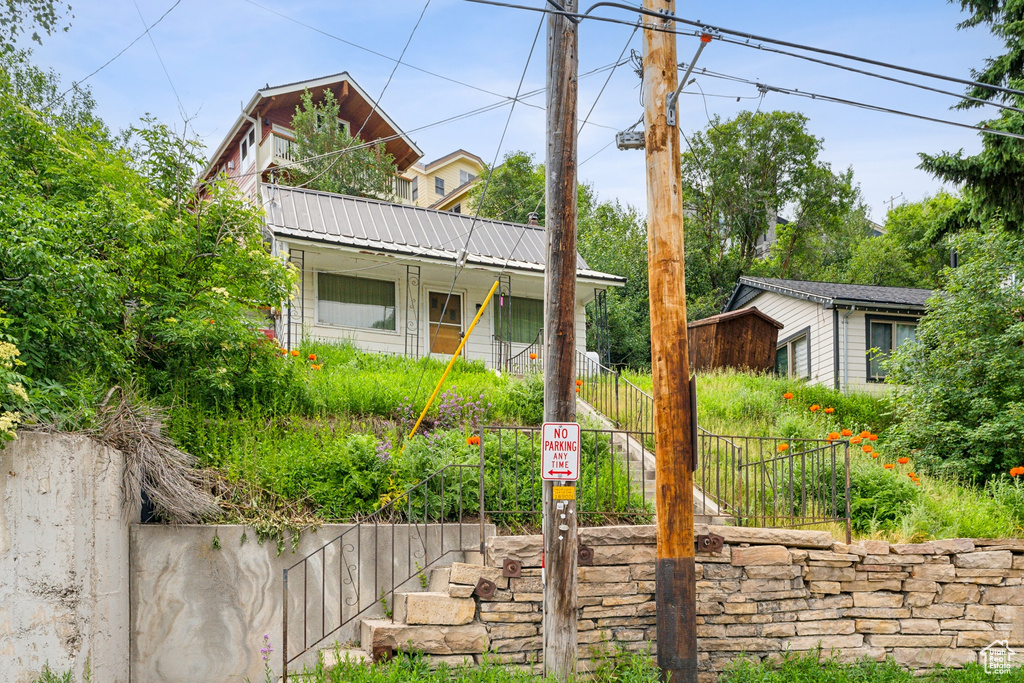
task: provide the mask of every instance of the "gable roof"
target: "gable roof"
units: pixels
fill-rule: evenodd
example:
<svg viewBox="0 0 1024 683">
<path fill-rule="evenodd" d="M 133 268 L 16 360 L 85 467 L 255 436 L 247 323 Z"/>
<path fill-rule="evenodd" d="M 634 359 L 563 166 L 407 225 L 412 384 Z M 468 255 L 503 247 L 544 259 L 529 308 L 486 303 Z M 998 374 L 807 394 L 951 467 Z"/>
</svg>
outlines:
<svg viewBox="0 0 1024 683">
<path fill-rule="evenodd" d="M 827 308 L 838 306 L 859 305 L 924 311 L 927 299 L 932 296 L 933 290 L 927 289 L 850 284 L 741 276 L 723 309 L 727 311 L 735 310 L 744 305 L 762 292 L 768 291 L 821 304 Z"/>
<path fill-rule="evenodd" d="M 501 270 L 507 264 L 509 269 L 543 274 L 546 255 L 546 239 L 544 227 L 505 222 L 413 206 L 284 186 L 264 184 L 261 191 L 266 203 L 266 225 L 275 236 L 455 263 L 472 229 L 472 235 L 465 257 L 467 263 Z M 625 284 L 625 278 L 592 270 L 577 253 L 577 278 L 617 285 Z"/>
<path fill-rule="evenodd" d="M 428 163 L 419 162 L 414 166 L 422 173 L 428 173 L 437 167 L 446 165 L 460 158 L 464 158 L 472 161 L 482 169 L 485 165 L 483 160 L 476 155 L 462 149 L 458 149 L 437 159 Z"/>
<path fill-rule="evenodd" d="M 252 116 L 263 105 L 280 106 L 279 98 L 291 97 L 287 103 L 293 109 L 304 90 L 310 90 L 317 100 L 325 90 L 339 90 L 347 94 L 349 87 L 361 102 L 360 106 L 368 111 L 367 118 L 368 128 L 378 124 L 386 131 L 391 130 L 387 137 L 393 137 L 384 144 L 395 157 L 400 169 L 405 169 L 421 157 L 423 153 L 416 144 L 384 111 L 362 87 L 346 71 L 330 75 L 276 86 L 267 86 L 256 91 L 243 109 L 225 137 L 211 155 L 201 176 L 206 179 L 233 145 L 237 145 L 243 132 L 251 125 Z"/>
</svg>

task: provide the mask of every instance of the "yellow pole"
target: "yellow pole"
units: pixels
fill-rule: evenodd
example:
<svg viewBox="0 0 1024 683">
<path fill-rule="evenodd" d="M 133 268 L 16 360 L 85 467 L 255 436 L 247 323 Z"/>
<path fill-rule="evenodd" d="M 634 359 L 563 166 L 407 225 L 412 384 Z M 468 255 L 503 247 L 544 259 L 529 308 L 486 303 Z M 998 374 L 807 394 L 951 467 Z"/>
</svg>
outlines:
<svg viewBox="0 0 1024 683">
<path fill-rule="evenodd" d="M 496 280 L 476 315 L 462 339 L 456 351 L 453 355 L 430 397 L 427 402 L 416 423 L 408 435 L 407 439 L 412 437 L 415 433 L 426 415 L 429 408 L 438 394 L 444 382 L 451 370 L 456 360 L 459 356 L 470 335 L 486 309 L 494 294 L 499 285 L 499 281 Z M 404 450 L 404 443 L 401 449 Z"/>
</svg>

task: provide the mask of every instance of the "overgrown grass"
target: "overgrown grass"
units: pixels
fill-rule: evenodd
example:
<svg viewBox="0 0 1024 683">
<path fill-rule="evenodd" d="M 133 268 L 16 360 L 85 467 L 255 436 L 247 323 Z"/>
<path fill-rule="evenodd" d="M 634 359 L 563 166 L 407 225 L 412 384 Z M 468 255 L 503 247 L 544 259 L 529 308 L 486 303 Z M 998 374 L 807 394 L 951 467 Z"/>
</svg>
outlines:
<svg viewBox="0 0 1024 683">
<path fill-rule="evenodd" d="M 985 672 L 982 666 L 970 664 L 962 669 L 937 669 L 922 676 L 913 674 L 891 660 L 880 662 L 865 660 L 846 664 L 835 657 L 822 657 L 819 652 L 811 652 L 804 655 L 791 654 L 783 656 L 780 660 L 761 662 L 739 659 L 719 677 L 720 683 L 911 683 L 923 681 L 930 683 L 990 683 L 995 680 L 1001 683 L 1024 683 L 1024 669 L 1018 668 L 1008 673 L 994 676 Z"/>
</svg>

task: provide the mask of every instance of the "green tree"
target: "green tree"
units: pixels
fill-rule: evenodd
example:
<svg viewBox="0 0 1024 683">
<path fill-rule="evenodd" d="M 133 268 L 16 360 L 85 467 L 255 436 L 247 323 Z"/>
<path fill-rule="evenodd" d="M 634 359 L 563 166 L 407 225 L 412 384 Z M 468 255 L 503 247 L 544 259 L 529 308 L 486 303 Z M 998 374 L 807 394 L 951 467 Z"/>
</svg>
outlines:
<svg viewBox="0 0 1024 683">
<path fill-rule="evenodd" d="M 768 231 L 773 220 L 785 212 L 793 218 L 787 224 L 776 225 L 776 240 L 766 261 L 755 266 L 760 275 L 812 278 L 848 258 L 851 242 L 866 237 L 866 218 L 849 170 L 838 175 L 818 157 L 823 143 L 807 131 L 807 118 L 792 112 L 746 112 L 727 122 L 716 117 L 706 129 L 690 136 L 682 158 L 684 197 L 690 211 L 686 231 L 688 304 L 696 317 L 717 311 L 739 276 L 754 269 L 757 256 L 757 239 Z"/>
<path fill-rule="evenodd" d="M 493 169 L 486 167 L 481 171 L 481 182 L 476 183 L 470 190 L 470 202 L 475 212 L 478 206 L 480 216 L 511 222 L 527 223 L 531 212 L 536 211 L 542 223 L 545 209 L 545 178 L 543 165 L 537 164 L 533 155 L 523 151 L 514 151 L 506 154 L 500 164 Z M 486 197 L 482 194 L 487 185 Z"/>
<path fill-rule="evenodd" d="M 949 259 L 949 244 L 944 236 L 950 215 L 956 211 L 960 203 L 960 198 L 946 192 L 940 192 L 936 196 L 895 207 L 888 214 L 885 225 L 886 233 L 882 236 L 861 242 L 852 256 L 845 277 L 846 281 L 862 284 L 899 287 L 937 288 L 940 284 L 940 272 Z"/>
<path fill-rule="evenodd" d="M 930 469 L 968 479 L 992 477 L 1024 462 L 1024 284 L 1024 245 L 1017 235 L 995 227 L 987 231 L 967 231 L 952 239 L 961 256 L 960 267 L 942 271 L 943 290 L 929 301 L 928 312 L 917 328 L 917 343 L 902 345 L 889 362 L 889 382 L 908 386 L 898 394 L 897 413 L 903 416 L 894 433 L 896 450 L 915 451 L 917 460 Z"/>
<path fill-rule="evenodd" d="M 1020 140 L 991 134 L 982 134 L 982 152 L 969 157 L 962 151 L 932 155 L 922 153 L 920 167 L 940 179 L 961 186 L 965 203 L 949 217 L 948 228 L 952 230 L 999 221 L 1010 231 L 1024 230 L 1024 145 Z M 1005 52 L 997 57 L 986 59 L 983 69 L 971 71 L 974 79 L 985 84 L 1024 90 L 1024 0 L 959 0 L 960 7 L 971 15 L 957 26 L 962 30 L 986 25 L 993 35 L 1002 40 Z M 1024 108 L 1024 98 L 976 86 L 967 89 L 967 97 L 957 105 L 960 110 L 981 107 L 987 101 L 1001 102 Z M 1024 113 L 1003 109 L 997 118 L 981 122 L 986 128 L 1024 134 Z"/>
<path fill-rule="evenodd" d="M 69 31 L 70 23 L 64 23 L 65 16 L 72 10 L 68 3 L 57 0 L 5 0 L 0 6 L 0 43 L 3 52 L 12 50 L 14 42 L 28 30 L 32 31 L 30 37 L 35 42 L 41 44 L 42 40 L 39 34 L 40 29 L 50 36 L 56 31 Z"/>
<path fill-rule="evenodd" d="M 256 309 L 276 305 L 287 297 L 293 280 L 283 264 L 268 254 L 262 240 L 260 214 L 227 183 L 213 185 L 201 199 L 193 185 L 199 162 L 196 143 L 176 137 L 168 128 L 149 121 L 133 131 L 139 158 L 109 136 L 88 108 L 66 127 L 29 108 L 7 70 L 0 74 L 0 182 L 0 307 L 10 319 L 9 334 L 17 338 L 23 372 L 32 388 L 56 387 L 51 395 L 142 380 L 145 387 L 158 395 L 181 383 L 209 393 L 217 400 L 234 397 L 238 389 L 253 390 L 273 365 L 274 347 L 257 331 Z"/>
<path fill-rule="evenodd" d="M 299 165 L 290 169 L 286 184 L 302 186 L 321 191 L 393 201 L 395 197 L 395 179 L 397 169 L 393 156 L 386 151 L 384 142 L 366 143 L 361 138 L 352 135 L 347 124 L 343 124 L 339 119 L 340 107 L 332 91 L 326 90 L 320 103 L 314 103 L 311 93 L 307 90 L 303 94 L 292 120 L 298 148 Z"/>
</svg>

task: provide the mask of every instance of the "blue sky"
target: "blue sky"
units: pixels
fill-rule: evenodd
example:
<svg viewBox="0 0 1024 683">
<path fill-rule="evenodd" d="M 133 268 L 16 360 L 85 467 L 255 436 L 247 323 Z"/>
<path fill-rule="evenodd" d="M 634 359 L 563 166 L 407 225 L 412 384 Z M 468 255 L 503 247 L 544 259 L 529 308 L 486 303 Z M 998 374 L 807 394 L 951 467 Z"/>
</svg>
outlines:
<svg viewBox="0 0 1024 683">
<path fill-rule="evenodd" d="M 194 130 L 212 149 L 257 88 L 347 71 L 374 97 L 380 94 L 395 64 L 272 14 L 246 0 L 183 0 L 151 34 Z M 680 16 L 772 37 L 819 46 L 963 78 L 1002 47 L 983 29 L 955 30 L 962 15 L 956 6 L 937 0 L 835 2 L 726 0 L 711 4 L 677 3 Z M 876 220 L 883 221 L 890 196 L 913 202 L 939 189 L 938 182 L 916 168 L 919 151 L 980 150 L 980 140 L 972 131 L 769 92 L 761 108 L 800 111 L 809 116 L 811 132 L 824 140 L 823 157 L 838 170 L 851 167 Z M 537 13 L 472 4 L 461 0 L 432 0 L 403 61 L 501 94 L 514 95 L 540 17 Z M 955 99 L 717 41 L 702 53 L 700 67 L 780 86 L 842 97 L 974 124 L 983 117 L 981 111 L 949 111 Z M 85 77 L 139 35 L 144 27 L 132 0 L 76 1 L 71 31 L 53 36 L 34 48 L 36 63 L 55 69 L 67 83 Z M 265 7 L 392 57 L 399 56 L 425 0 L 355 1 L 255 0 Z M 181 129 L 179 106 L 152 44 L 145 38 L 89 80 L 101 116 L 115 129 L 126 127 L 148 112 Z M 497 97 L 399 66 L 380 104 L 407 131 L 497 101 Z M 637 75 L 626 65 L 617 69 L 593 113 L 579 141 L 579 161 L 589 158 L 641 115 Z M 509 109 L 505 108 L 412 134 L 429 161 L 460 147 L 493 161 Z M 615 198 L 646 210 L 643 152 L 617 150 L 613 144 L 582 166 L 579 174 L 605 199 Z M 707 126 L 708 114 L 726 117 L 756 105 L 754 87 L 702 77 L 697 80 L 708 97 L 690 94 L 681 98 L 681 124 L 687 132 Z M 631 28 L 586 21 L 580 28 L 580 73 L 614 62 L 629 39 Z M 544 157 L 544 115 L 541 109 L 517 105 L 501 153 L 519 149 Z M 524 91 L 544 87 L 544 38 L 543 31 L 524 83 Z M 607 74 L 580 80 L 580 116 L 590 109 Z M 148 24 L 172 6 L 173 0 L 137 0 Z M 695 38 L 679 38 L 679 59 L 688 61 L 698 45 Z M 957 84 L 929 81 L 933 85 L 960 93 Z M 611 15 L 634 19 L 635 15 L 606 10 Z M 641 50 L 639 32 L 629 46 Z M 543 106 L 542 94 L 530 101 Z M 521 0 L 538 7 L 542 0 Z"/>
</svg>

